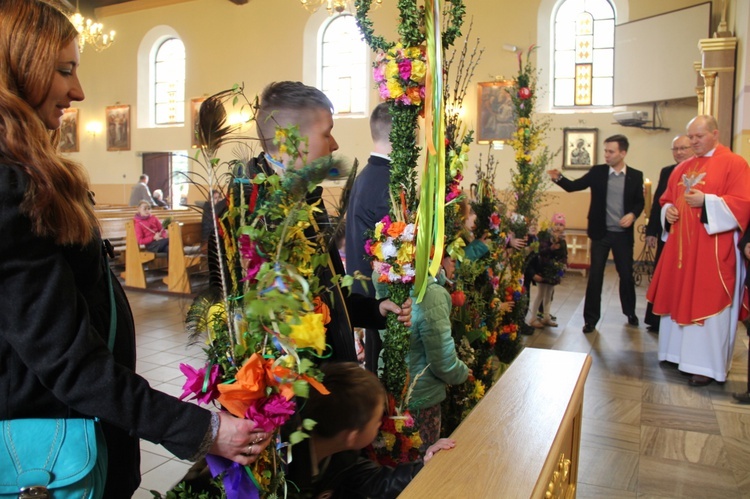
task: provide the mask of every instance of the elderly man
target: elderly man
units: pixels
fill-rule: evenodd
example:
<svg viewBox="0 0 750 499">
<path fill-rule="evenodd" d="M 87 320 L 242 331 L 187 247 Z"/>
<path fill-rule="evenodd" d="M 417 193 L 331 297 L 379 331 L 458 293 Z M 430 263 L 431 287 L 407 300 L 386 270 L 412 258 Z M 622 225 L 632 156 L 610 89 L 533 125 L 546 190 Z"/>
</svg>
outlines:
<svg viewBox="0 0 750 499">
<path fill-rule="evenodd" d="M 675 164 L 670 165 L 662 168 L 653 200 L 646 230 L 646 244 L 652 248 L 656 248 L 656 252 L 654 262 L 654 267 L 658 263 L 664 244 L 661 235 L 663 231 L 661 220 L 661 207 L 659 200 L 661 196 L 667 188 L 668 181 L 671 174 L 675 167 L 683 161 L 693 156 L 693 153 L 690 141 L 686 135 L 679 135 L 672 140 L 671 149 Z M 660 318 L 652 313 L 652 304 L 648 302 L 644 321 L 648 326 L 648 330 L 652 332 L 659 332 L 659 326 Z"/>
<path fill-rule="evenodd" d="M 745 160 L 720 144 L 716 120 L 710 116 L 698 116 L 688 123 L 687 135 L 696 156 L 679 164 L 670 176 L 667 188 L 660 200 L 662 206 L 661 217 L 671 225 L 663 251 L 647 294 L 648 300 L 653 303 L 653 312 L 661 316 L 658 359 L 676 363 L 681 371 L 691 374 L 690 386 L 704 386 L 714 381 L 725 382 L 730 365 L 741 304 L 743 268 L 737 244 L 750 219 L 750 168 Z"/>
</svg>

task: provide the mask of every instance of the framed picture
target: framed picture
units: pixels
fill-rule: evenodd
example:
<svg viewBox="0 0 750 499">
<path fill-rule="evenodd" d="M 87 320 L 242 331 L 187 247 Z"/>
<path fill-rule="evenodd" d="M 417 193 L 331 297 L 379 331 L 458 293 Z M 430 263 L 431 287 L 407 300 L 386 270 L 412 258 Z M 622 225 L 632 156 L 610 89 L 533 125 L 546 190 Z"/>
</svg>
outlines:
<svg viewBox="0 0 750 499">
<path fill-rule="evenodd" d="M 130 150 L 130 105 L 118 105 L 116 106 L 110 106 L 106 107 L 106 133 L 107 151 L 125 151 Z"/>
<path fill-rule="evenodd" d="M 513 84 L 513 80 L 498 80 L 498 81 L 478 83 L 477 99 L 478 111 L 478 126 L 477 141 L 481 144 L 496 141 L 507 141 L 511 139 L 516 127 L 514 120 L 514 112 L 513 103 L 508 90 Z"/>
<path fill-rule="evenodd" d="M 200 98 L 195 98 L 191 99 L 190 104 L 191 128 L 190 126 L 191 136 L 191 147 L 195 149 L 199 147 L 197 136 L 198 123 L 200 106 L 206 99 L 202 97 Z"/>
<path fill-rule="evenodd" d="M 79 132 L 78 128 L 79 120 L 79 109 L 73 108 L 68 108 L 64 110 L 61 125 L 60 151 L 66 153 L 79 152 Z"/>
<path fill-rule="evenodd" d="M 563 169 L 589 169 L 596 163 L 597 155 L 598 133 L 598 129 L 568 128 L 564 128 L 563 151 Z"/>
</svg>

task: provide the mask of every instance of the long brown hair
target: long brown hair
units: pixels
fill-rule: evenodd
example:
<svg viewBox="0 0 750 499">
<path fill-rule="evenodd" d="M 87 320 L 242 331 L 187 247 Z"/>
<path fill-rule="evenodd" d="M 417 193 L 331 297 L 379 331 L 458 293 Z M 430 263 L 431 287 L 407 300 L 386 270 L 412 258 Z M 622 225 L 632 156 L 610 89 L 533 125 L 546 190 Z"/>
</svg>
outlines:
<svg viewBox="0 0 750 499">
<path fill-rule="evenodd" d="M 85 244 L 93 238 L 97 221 L 89 198 L 87 173 L 82 166 L 61 156 L 57 148 L 60 138 L 59 130 L 48 131 L 35 109 L 43 102 L 50 89 L 59 52 L 77 36 L 77 32 L 67 18 L 50 0 L 0 0 L 0 161 L 18 166 L 31 179 L 20 209 L 30 218 L 34 232 L 40 236 L 51 237 L 59 244 Z"/>
</svg>

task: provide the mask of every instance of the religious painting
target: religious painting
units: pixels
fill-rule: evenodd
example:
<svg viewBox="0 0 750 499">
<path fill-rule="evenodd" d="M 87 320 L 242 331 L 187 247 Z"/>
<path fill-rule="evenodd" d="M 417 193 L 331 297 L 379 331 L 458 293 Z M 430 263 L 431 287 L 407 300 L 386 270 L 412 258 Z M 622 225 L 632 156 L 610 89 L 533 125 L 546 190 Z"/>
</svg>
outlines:
<svg viewBox="0 0 750 499">
<path fill-rule="evenodd" d="M 598 129 L 570 128 L 565 128 L 563 142 L 563 169 L 576 170 L 585 170 L 591 168 L 596 163 L 597 155 Z"/>
<path fill-rule="evenodd" d="M 198 129 L 199 117 L 199 112 L 201 104 L 206 100 L 202 97 L 200 98 L 195 98 L 191 99 L 190 104 L 190 113 L 191 119 L 190 123 L 191 143 L 191 147 L 194 149 L 199 147 L 199 143 L 197 133 Z"/>
<path fill-rule="evenodd" d="M 106 135 L 107 151 L 127 151 L 131 149 L 130 138 L 130 105 L 106 106 Z"/>
<path fill-rule="evenodd" d="M 477 140 L 480 144 L 498 141 L 509 141 L 516 129 L 513 103 L 509 91 L 513 84 L 513 80 L 498 80 L 498 81 L 478 83 L 477 99 L 478 107 L 478 121 Z"/>
<path fill-rule="evenodd" d="M 73 108 L 68 108 L 64 110 L 61 123 L 60 151 L 66 153 L 79 152 L 79 132 L 78 128 L 79 124 L 79 109 Z"/>
</svg>

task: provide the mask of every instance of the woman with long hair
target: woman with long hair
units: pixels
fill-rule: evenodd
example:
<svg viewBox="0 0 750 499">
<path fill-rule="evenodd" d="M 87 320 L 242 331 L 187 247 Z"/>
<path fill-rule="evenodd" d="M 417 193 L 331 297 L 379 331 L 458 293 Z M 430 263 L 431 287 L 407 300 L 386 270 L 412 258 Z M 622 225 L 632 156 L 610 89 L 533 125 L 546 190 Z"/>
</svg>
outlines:
<svg viewBox="0 0 750 499">
<path fill-rule="evenodd" d="M 54 0 L 0 0 L 0 235 L 0 419 L 92 417 L 100 419 L 108 450 L 109 468 L 104 498 L 131 497 L 140 482 L 138 437 L 161 444 L 180 458 L 196 459 L 208 452 L 245 464 L 253 462 L 271 437 L 266 433 L 253 431 L 254 422 L 212 412 L 150 388 L 146 380 L 135 374 L 135 339 L 133 319 L 125 294 L 109 270 L 83 167 L 58 154 L 62 113 L 73 102 L 85 99 L 77 74 L 79 63 L 77 32 Z M 116 316 L 116 334 L 112 353 L 107 346 L 112 315 Z"/>
</svg>

